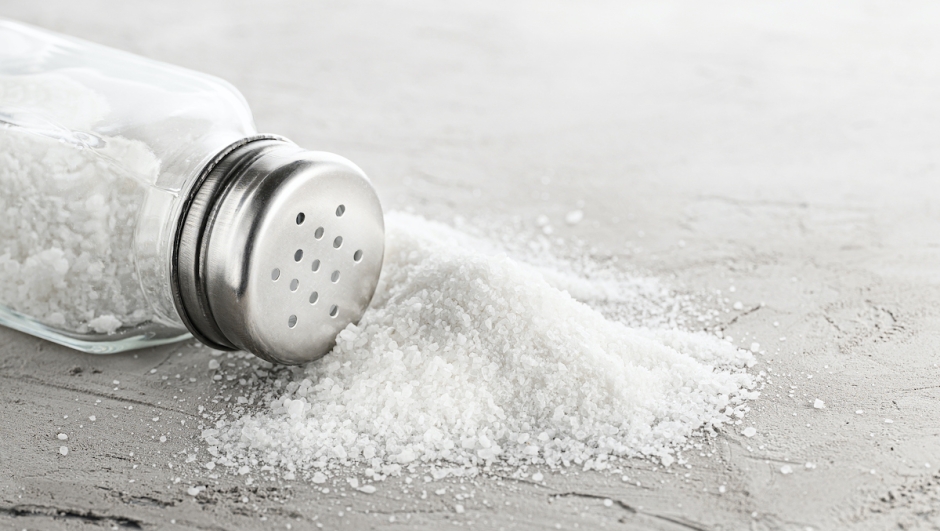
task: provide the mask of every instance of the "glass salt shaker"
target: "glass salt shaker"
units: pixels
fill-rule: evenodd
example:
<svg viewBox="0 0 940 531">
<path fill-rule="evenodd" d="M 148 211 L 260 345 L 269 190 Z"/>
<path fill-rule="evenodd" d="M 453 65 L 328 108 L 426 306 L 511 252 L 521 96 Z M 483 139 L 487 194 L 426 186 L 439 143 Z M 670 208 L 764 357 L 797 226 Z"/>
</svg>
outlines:
<svg viewBox="0 0 940 531">
<path fill-rule="evenodd" d="M 339 331 L 360 319 L 376 288 L 384 254 L 384 222 L 378 196 L 364 173 L 350 161 L 333 154 L 305 150 L 281 137 L 257 134 L 247 102 L 232 85 L 213 77 L 0 18 L 0 324 L 86 352 L 111 353 L 187 339 L 192 336 L 215 349 L 250 351 L 269 361 L 294 364 L 319 358 L 330 350 Z"/>
</svg>

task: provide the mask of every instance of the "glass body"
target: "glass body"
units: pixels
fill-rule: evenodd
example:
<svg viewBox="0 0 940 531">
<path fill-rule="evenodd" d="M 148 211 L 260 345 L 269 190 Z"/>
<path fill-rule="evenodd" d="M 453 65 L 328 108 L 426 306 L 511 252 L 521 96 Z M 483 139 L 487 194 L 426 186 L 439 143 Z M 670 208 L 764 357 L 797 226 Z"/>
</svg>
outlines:
<svg viewBox="0 0 940 531">
<path fill-rule="evenodd" d="M 242 95 L 230 84 L 210 76 L 6 20 L 0 19 L 0 324 L 88 352 L 108 353 L 184 339 L 190 337 L 176 310 L 170 287 L 171 256 L 181 204 L 205 166 L 227 147 L 256 134 L 251 113 Z"/>
</svg>

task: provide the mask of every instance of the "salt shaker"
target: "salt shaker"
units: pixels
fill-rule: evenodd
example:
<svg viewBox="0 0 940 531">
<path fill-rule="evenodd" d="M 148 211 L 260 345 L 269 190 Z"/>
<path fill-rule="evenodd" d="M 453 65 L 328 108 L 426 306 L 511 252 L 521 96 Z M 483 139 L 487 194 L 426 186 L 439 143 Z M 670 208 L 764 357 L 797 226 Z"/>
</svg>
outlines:
<svg viewBox="0 0 940 531">
<path fill-rule="evenodd" d="M 384 221 L 377 194 L 365 174 L 350 161 L 329 153 L 303 150 L 282 137 L 257 134 L 247 102 L 236 89 L 221 79 L 0 18 L 0 324 L 86 352 L 110 353 L 194 338 L 218 350 L 247 350 L 271 362 L 294 364 L 315 360 L 329 351 L 338 332 L 362 316 L 376 288 L 384 254 Z"/>
</svg>

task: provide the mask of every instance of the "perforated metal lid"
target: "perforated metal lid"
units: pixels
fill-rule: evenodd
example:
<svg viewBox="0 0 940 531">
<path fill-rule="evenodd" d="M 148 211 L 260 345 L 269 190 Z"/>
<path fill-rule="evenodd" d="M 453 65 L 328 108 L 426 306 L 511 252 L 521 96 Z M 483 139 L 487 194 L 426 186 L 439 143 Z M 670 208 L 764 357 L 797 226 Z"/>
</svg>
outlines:
<svg viewBox="0 0 940 531">
<path fill-rule="evenodd" d="M 377 194 L 364 173 L 347 159 L 328 153 L 307 151 L 281 139 L 260 139 L 235 148 L 205 172 L 205 178 L 190 199 L 180 226 L 175 264 L 177 306 L 190 331 L 200 340 L 219 349 L 244 349 L 272 362 L 296 364 L 315 360 L 330 351 L 340 330 L 360 319 L 374 294 L 381 269 L 384 251 L 384 220 Z"/>
</svg>

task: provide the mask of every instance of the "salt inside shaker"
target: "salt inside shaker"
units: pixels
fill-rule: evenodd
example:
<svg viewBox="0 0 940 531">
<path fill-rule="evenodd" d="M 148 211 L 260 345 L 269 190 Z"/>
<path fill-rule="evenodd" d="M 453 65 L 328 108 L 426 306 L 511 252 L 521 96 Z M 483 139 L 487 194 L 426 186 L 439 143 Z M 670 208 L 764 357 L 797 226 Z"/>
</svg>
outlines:
<svg viewBox="0 0 940 531">
<path fill-rule="evenodd" d="M 245 349 L 271 362 L 294 364 L 318 359 L 330 350 L 339 331 L 360 319 L 377 287 L 384 251 L 384 222 L 377 194 L 362 170 L 339 155 L 303 150 L 283 137 L 257 134 L 248 104 L 235 88 L 220 79 L 0 18 L 0 324 L 86 352 L 109 353 L 178 341 L 193 336 L 217 350 Z"/>
</svg>

